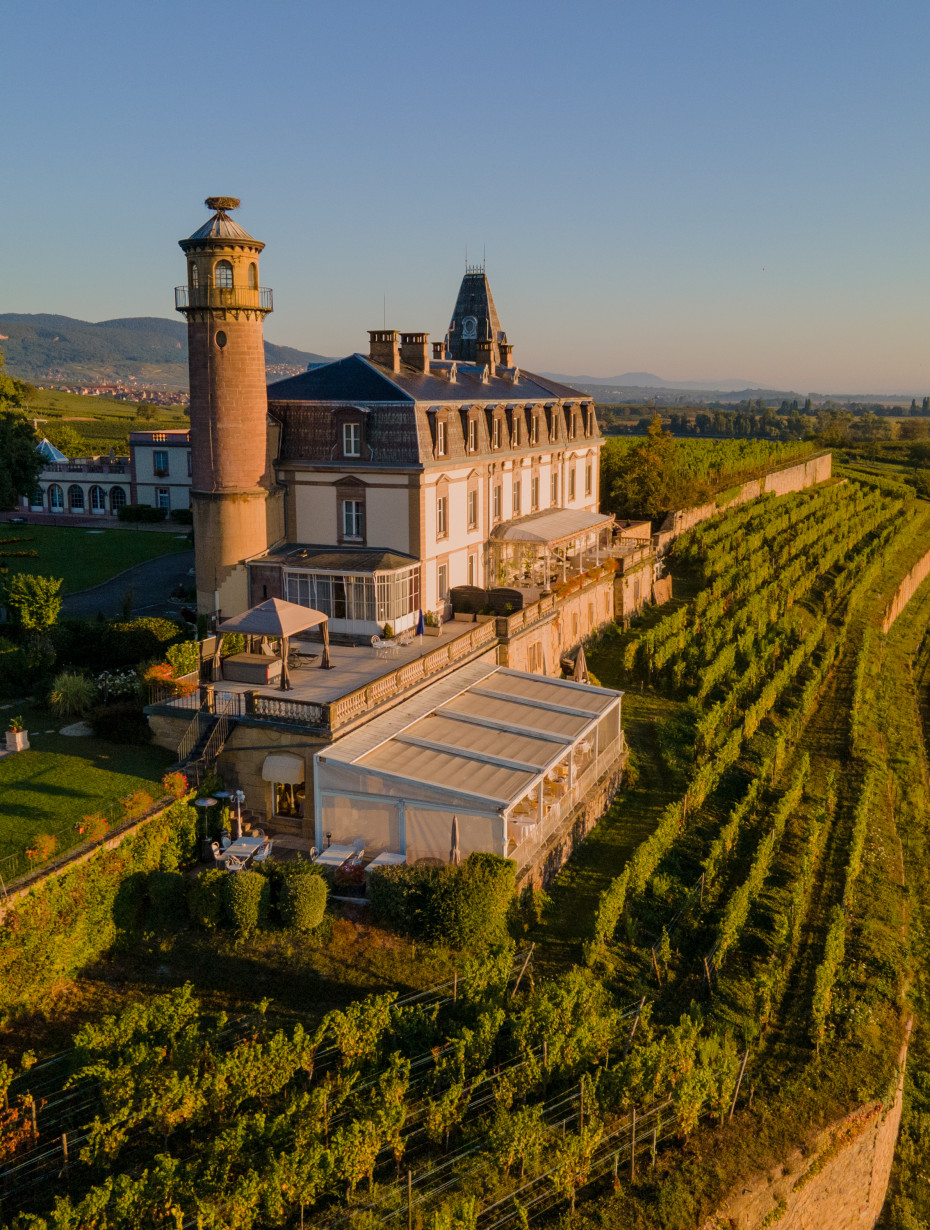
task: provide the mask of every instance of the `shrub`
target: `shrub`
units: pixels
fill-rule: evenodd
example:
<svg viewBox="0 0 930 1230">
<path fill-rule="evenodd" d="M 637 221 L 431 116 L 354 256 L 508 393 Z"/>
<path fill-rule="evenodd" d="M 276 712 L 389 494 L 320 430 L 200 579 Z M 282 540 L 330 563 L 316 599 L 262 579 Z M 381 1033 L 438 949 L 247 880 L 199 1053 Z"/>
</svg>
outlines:
<svg viewBox="0 0 930 1230">
<path fill-rule="evenodd" d="M 50 704 L 55 715 L 59 717 L 79 716 L 87 711 L 95 702 L 97 689 L 94 681 L 79 673 L 63 672 L 54 678 L 50 699 Z"/>
<path fill-rule="evenodd" d="M 166 654 L 167 659 L 174 669 L 175 676 L 187 675 L 198 670 L 200 662 L 199 647 L 195 641 L 183 641 L 170 646 Z"/>
<path fill-rule="evenodd" d="M 170 516 L 172 520 L 179 524 L 186 525 L 193 525 L 193 519 L 192 508 L 182 509 L 180 508 L 171 510 Z"/>
<path fill-rule="evenodd" d="M 187 903 L 191 919 L 195 926 L 207 929 L 212 929 L 220 926 L 224 918 L 225 884 L 230 877 L 228 872 L 220 869 L 209 869 L 197 875 L 188 886 Z"/>
<path fill-rule="evenodd" d="M 198 835 L 198 825 L 200 818 L 197 810 L 194 806 L 177 801 L 171 810 L 176 820 L 161 850 L 159 864 L 160 870 L 173 871 L 196 862 L 199 850 Z"/>
<path fill-rule="evenodd" d="M 76 827 L 79 834 L 88 842 L 93 842 L 101 840 L 109 829 L 109 824 L 105 816 L 99 812 L 83 817 Z"/>
<path fill-rule="evenodd" d="M 105 664 L 112 668 L 125 665 L 133 666 L 150 659 L 162 658 L 169 646 L 184 638 L 183 627 L 174 621 L 158 617 L 140 617 L 135 619 L 117 621 L 109 626 L 108 641 L 108 654 L 112 660 Z"/>
<path fill-rule="evenodd" d="M 154 523 L 164 521 L 167 515 L 167 509 L 157 508 L 147 504 L 128 504 L 119 508 L 117 512 L 118 519 L 124 522 L 147 523 Z"/>
<path fill-rule="evenodd" d="M 144 744 L 151 741 L 152 733 L 144 714 L 137 704 L 125 702 L 96 707 L 89 715 L 89 721 L 96 735 L 110 742 L 122 744 Z"/>
<path fill-rule="evenodd" d="M 270 883 L 267 877 L 257 872 L 246 870 L 226 876 L 225 899 L 227 917 L 240 938 L 246 938 L 266 921 L 270 899 Z"/>
<path fill-rule="evenodd" d="M 307 873 L 287 876 L 280 885 L 279 916 L 283 926 L 303 931 L 312 931 L 322 922 L 325 912 L 327 897 L 327 886 L 323 877 L 309 869 Z"/>
<path fill-rule="evenodd" d="M 129 820 L 137 818 L 145 814 L 153 805 L 153 799 L 146 791 L 136 790 L 121 800 L 125 819 Z"/>
<path fill-rule="evenodd" d="M 158 928 L 175 930 L 185 913 L 185 902 L 186 898 L 184 878 L 178 871 L 155 870 L 151 873 L 148 880 L 148 897 L 153 922 Z"/>
<path fill-rule="evenodd" d="M 162 780 L 162 785 L 166 794 L 177 800 L 184 796 L 188 790 L 188 782 L 186 776 L 180 771 L 166 773 Z"/>
<path fill-rule="evenodd" d="M 40 834 L 34 838 L 33 846 L 25 852 L 30 861 L 37 864 L 43 863 L 52 857 L 57 848 L 58 842 L 55 836 L 48 834 Z"/>
<path fill-rule="evenodd" d="M 8 640 L 0 637 L 0 697 L 11 698 L 24 695 L 27 689 L 35 685 L 30 668 L 29 654 Z"/>
<path fill-rule="evenodd" d="M 62 599 L 59 592 L 63 583 L 62 578 L 52 578 L 26 573 L 17 573 L 6 581 L 4 599 L 19 626 L 25 631 L 41 636 L 55 624 L 62 605 Z"/>
<path fill-rule="evenodd" d="M 379 868 L 370 874 L 370 893 L 374 917 L 402 932 L 434 942 L 446 943 L 454 947 L 482 947 L 501 940 L 505 933 L 509 906 L 514 893 L 516 864 L 492 854 L 476 853 L 471 855 L 464 865 L 433 868 L 425 867 L 401 867 Z"/>
</svg>

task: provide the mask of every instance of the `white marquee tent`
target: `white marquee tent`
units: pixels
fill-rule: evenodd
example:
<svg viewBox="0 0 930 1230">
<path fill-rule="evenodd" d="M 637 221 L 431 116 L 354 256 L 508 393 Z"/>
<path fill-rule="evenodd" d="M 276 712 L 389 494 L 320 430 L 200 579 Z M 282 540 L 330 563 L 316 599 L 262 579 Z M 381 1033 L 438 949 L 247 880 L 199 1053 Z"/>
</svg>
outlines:
<svg viewBox="0 0 930 1230">
<path fill-rule="evenodd" d="M 462 859 L 475 850 L 510 856 L 544 839 L 623 750 L 620 722 L 621 692 L 475 663 L 461 669 L 317 754 L 314 773 L 316 844 L 364 844 L 367 853 L 386 851 L 406 855 L 408 861 L 448 861 L 453 818 L 457 818 L 458 846 Z"/>
</svg>

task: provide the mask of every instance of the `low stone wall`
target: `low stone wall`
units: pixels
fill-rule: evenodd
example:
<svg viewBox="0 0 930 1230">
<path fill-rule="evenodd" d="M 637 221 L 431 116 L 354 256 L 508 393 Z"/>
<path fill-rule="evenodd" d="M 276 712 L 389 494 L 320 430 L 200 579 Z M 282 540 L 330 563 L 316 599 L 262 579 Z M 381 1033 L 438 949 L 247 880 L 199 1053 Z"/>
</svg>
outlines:
<svg viewBox="0 0 930 1230">
<path fill-rule="evenodd" d="M 743 483 L 734 497 L 723 503 L 712 501 L 704 505 L 675 511 L 667 516 L 654 540 L 658 540 L 658 553 L 662 554 L 680 534 L 720 512 L 750 501 L 764 494 L 782 495 L 807 488 L 828 480 L 832 475 L 832 452 L 823 452 L 778 468 L 761 477 Z"/>
<path fill-rule="evenodd" d="M 748 1179 L 744 1187 L 701 1230 L 760 1230 L 764 1227 L 794 1230 L 869 1230 L 876 1225 L 884 1204 L 893 1161 L 902 1110 L 906 1045 L 900 1054 L 900 1077 L 890 1107 L 877 1100 L 857 1109 L 821 1133 L 813 1149 L 802 1155 L 800 1148 L 776 1171 L 765 1178 Z"/>
<path fill-rule="evenodd" d="M 928 551 L 908 573 L 899 586 L 883 617 L 882 631 L 886 634 L 906 606 L 930 571 L 930 553 Z"/>
<path fill-rule="evenodd" d="M 585 797 L 534 855 L 533 860 L 518 872 L 516 883 L 518 893 L 527 887 L 542 888 L 554 878 L 576 849 L 602 818 L 618 792 L 628 757 L 628 750 L 620 756 L 593 786 Z"/>
</svg>

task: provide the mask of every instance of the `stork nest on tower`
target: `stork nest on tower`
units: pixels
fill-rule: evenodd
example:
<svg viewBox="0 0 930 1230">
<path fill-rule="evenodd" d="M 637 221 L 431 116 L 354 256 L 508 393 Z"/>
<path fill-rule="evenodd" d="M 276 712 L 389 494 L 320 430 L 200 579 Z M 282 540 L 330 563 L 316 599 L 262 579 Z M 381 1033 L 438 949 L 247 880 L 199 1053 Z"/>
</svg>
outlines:
<svg viewBox="0 0 930 1230">
<path fill-rule="evenodd" d="M 237 208 L 241 204 L 238 198 L 223 196 L 214 196 L 205 199 L 205 205 L 210 209 L 219 212 L 223 212 Z"/>
</svg>

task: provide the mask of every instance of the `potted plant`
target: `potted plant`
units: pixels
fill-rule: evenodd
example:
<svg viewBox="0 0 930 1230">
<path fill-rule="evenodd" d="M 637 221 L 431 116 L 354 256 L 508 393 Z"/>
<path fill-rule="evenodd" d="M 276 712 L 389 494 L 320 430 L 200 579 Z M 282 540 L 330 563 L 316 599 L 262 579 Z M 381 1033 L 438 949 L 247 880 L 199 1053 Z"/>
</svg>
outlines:
<svg viewBox="0 0 930 1230">
<path fill-rule="evenodd" d="M 464 622 L 474 622 L 475 616 L 473 607 L 470 602 L 462 602 L 459 608 L 454 610 L 453 617 L 455 621 Z"/>
<path fill-rule="evenodd" d="M 22 716 L 14 716 L 9 721 L 6 736 L 6 747 L 8 752 L 15 752 L 30 749 L 28 734 L 23 725 Z"/>
<path fill-rule="evenodd" d="M 436 612 L 432 611 L 427 611 L 424 616 L 424 631 L 427 636 L 441 636 L 441 622 Z"/>
<path fill-rule="evenodd" d="M 496 617 L 496 613 L 493 607 L 489 605 L 485 605 L 477 614 L 477 622 L 481 623 L 485 623 Z"/>
</svg>

